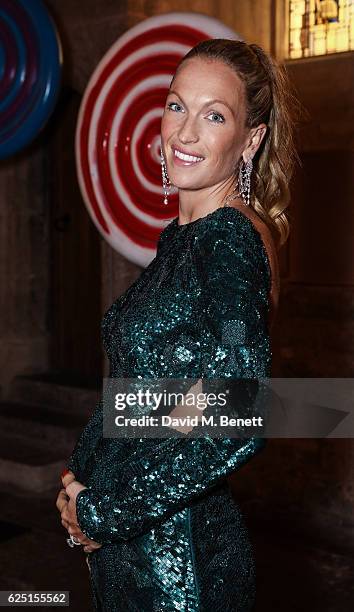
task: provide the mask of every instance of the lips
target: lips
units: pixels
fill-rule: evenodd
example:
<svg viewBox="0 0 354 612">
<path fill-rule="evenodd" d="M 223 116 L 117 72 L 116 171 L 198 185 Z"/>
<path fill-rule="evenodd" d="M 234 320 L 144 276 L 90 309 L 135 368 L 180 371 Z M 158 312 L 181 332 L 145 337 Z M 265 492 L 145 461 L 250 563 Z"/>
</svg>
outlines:
<svg viewBox="0 0 354 612">
<path fill-rule="evenodd" d="M 198 152 L 184 150 L 179 147 L 176 147 L 175 145 L 171 145 L 173 146 L 171 147 L 174 153 L 175 150 L 185 155 L 201 158 L 205 159 L 204 158 L 201 154 L 197 153 Z"/>
<path fill-rule="evenodd" d="M 176 147 L 173 147 L 173 164 L 176 166 L 189 167 L 194 166 L 201 163 L 205 158 L 201 156 L 195 156 L 190 153 L 186 153 L 182 151 Z"/>
</svg>

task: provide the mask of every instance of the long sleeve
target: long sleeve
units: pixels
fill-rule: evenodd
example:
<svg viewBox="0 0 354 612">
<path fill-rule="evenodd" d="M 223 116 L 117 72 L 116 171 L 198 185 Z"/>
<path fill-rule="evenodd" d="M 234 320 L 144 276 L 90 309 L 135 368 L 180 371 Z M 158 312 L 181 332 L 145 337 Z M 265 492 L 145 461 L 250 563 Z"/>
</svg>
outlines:
<svg viewBox="0 0 354 612">
<path fill-rule="evenodd" d="M 90 487 L 80 492 L 77 497 L 77 514 L 80 527 L 87 536 L 103 544 L 130 539 L 147 531 L 184 507 L 224 478 L 242 466 L 265 446 L 265 440 L 258 438 L 211 438 L 207 435 L 203 437 L 170 438 L 152 447 L 143 455 L 125 465 L 124 479 L 119 480 L 115 490 L 97 491 Z M 261 268 L 261 247 L 251 223 L 241 221 L 223 226 L 200 236 L 194 252 L 195 272 L 200 281 L 200 333 L 199 374 L 203 379 L 257 377 L 269 374 L 270 357 L 269 338 L 266 324 L 267 304 L 267 284 Z"/>
</svg>

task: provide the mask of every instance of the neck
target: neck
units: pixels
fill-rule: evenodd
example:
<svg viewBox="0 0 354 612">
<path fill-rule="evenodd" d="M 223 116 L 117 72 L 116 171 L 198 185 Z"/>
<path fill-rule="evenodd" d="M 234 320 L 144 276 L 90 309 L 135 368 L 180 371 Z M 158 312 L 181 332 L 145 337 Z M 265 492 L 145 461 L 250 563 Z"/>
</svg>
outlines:
<svg viewBox="0 0 354 612">
<path fill-rule="evenodd" d="M 239 195 L 238 188 L 238 182 L 232 177 L 228 182 L 219 185 L 196 190 L 179 189 L 179 221 L 181 224 L 188 223 L 206 215 L 215 210 L 228 204 L 228 202 L 235 198 Z"/>
</svg>

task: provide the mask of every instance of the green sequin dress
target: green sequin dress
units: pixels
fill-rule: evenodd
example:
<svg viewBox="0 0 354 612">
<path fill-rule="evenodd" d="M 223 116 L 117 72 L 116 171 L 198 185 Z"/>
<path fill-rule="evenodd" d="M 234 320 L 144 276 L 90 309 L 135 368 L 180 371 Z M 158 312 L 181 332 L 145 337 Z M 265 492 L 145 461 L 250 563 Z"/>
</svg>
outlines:
<svg viewBox="0 0 354 612">
<path fill-rule="evenodd" d="M 188 437 L 111 439 L 102 436 L 102 397 L 80 437 L 67 465 L 87 488 L 77 495 L 78 524 L 86 535 L 104 546 L 88 555 L 94 610 L 116 612 L 246 612 L 253 609 L 255 598 L 255 566 L 252 546 L 243 517 L 229 490 L 226 477 L 240 468 L 265 446 L 264 438 L 228 438 Z M 102 340 L 110 362 L 110 376 L 125 378 L 181 378 L 270 377 L 271 353 L 268 321 L 271 274 L 267 254 L 261 238 L 251 221 L 239 210 L 230 206 L 220 208 L 190 223 L 179 225 L 176 217 L 160 233 L 156 256 L 131 287 L 112 304 L 102 319 Z"/>
</svg>

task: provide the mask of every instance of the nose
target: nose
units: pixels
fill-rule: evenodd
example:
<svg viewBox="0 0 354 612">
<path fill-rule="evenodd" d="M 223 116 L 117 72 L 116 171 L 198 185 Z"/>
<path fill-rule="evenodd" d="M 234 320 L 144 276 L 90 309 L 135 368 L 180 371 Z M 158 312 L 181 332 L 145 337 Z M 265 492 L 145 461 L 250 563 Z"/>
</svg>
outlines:
<svg viewBox="0 0 354 612">
<path fill-rule="evenodd" d="M 197 127 L 195 122 L 192 117 L 186 117 L 186 118 L 181 127 L 178 133 L 179 140 L 184 143 L 194 142 L 193 143 L 197 142 L 199 138 L 197 132 Z"/>
</svg>

